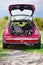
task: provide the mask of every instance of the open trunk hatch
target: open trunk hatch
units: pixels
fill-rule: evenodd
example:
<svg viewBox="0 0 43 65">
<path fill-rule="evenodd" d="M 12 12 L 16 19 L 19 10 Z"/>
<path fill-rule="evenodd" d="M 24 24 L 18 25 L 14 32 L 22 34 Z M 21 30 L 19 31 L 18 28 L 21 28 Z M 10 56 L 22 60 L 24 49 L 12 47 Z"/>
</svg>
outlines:
<svg viewBox="0 0 43 65">
<path fill-rule="evenodd" d="M 24 12 L 26 11 L 26 14 L 27 14 L 27 9 L 28 11 L 31 11 L 31 15 L 30 16 L 32 16 L 34 12 L 35 8 L 34 5 L 28 5 L 28 4 L 15 4 L 15 5 L 11 5 L 9 6 L 9 12 L 10 12 L 10 15 L 13 15 L 11 11 L 14 10 L 17 12 L 17 10 L 21 11 L 22 12 L 25 14 Z M 23 12 L 24 11 L 24 12 Z M 30 12 L 29 12 L 30 13 Z M 29 15 L 29 14 L 28 15 Z"/>
</svg>

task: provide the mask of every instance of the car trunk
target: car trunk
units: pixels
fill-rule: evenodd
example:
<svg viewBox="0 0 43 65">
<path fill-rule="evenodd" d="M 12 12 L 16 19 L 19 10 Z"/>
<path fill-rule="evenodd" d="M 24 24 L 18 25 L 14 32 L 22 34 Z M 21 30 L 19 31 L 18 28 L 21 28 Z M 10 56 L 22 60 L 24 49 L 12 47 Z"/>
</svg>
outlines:
<svg viewBox="0 0 43 65">
<path fill-rule="evenodd" d="M 22 20 L 21 23 L 20 21 L 18 26 L 18 24 L 14 24 L 14 21 L 13 24 L 10 25 L 10 30 L 12 35 L 17 36 L 28 36 L 32 35 L 34 30 L 34 26 L 32 25 L 32 21 L 31 23 L 27 22 L 28 23 L 24 22 L 25 25 L 23 25 L 23 24 Z M 23 26 L 21 26 L 22 24 Z M 15 23 L 16 23 L 16 22 L 15 21 Z M 25 23 L 26 23 L 27 24 L 25 24 Z"/>
</svg>

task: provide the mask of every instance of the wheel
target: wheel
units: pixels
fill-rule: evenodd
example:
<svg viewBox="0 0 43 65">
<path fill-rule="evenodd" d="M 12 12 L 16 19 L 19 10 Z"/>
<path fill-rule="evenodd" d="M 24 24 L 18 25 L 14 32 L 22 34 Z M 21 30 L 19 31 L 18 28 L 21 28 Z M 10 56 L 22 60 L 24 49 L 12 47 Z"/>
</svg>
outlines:
<svg viewBox="0 0 43 65">
<path fill-rule="evenodd" d="M 3 47 L 4 49 L 7 48 L 7 43 L 6 45 L 3 41 Z"/>
<path fill-rule="evenodd" d="M 39 43 L 34 45 L 34 46 L 36 49 L 40 49 L 41 47 L 41 41 L 39 41 Z"/>
<path fill-rule="evenodd" d="M 3 33 L 2 42 L 2 46 L 4 49 L 7 48 L 8 45 L 4 43 L 4 35 Z"/>
</svg>

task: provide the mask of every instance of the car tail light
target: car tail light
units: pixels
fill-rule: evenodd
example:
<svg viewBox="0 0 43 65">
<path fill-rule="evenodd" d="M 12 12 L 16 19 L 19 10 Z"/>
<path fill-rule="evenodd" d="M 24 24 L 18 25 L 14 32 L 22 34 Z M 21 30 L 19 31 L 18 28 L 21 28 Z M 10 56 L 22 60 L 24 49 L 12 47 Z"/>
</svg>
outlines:
<svg viewBox="0 0 43 65">
<path fill-rule="evenodd" d="M 35 31 L 34 35 L 38 35 L 39 33 L 39 32 L 36 28 Z"/>
<path fill-rule="evenodd" d="M 9 29 L 7 27 L 5 35 L 10 35 Z"/>
</svg>

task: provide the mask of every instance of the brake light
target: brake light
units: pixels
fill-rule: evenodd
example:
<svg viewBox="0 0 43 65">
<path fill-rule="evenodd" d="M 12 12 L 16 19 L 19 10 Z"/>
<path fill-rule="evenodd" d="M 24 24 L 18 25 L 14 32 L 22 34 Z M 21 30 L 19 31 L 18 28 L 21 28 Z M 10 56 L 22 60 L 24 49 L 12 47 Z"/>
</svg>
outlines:
<svg viewBox="0 0 43 65">
<path fill-rule="evenodd" d="M 7 27 L 5 35 L 10 35 L 9 30 Z"/>
<path fill-rule="evenodd" d="M 39 32 L 36 28 L 35 31 L 35 33 L 33 34 L 38 35 L 39 33 Z"/>
</svg>

